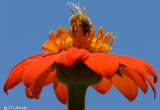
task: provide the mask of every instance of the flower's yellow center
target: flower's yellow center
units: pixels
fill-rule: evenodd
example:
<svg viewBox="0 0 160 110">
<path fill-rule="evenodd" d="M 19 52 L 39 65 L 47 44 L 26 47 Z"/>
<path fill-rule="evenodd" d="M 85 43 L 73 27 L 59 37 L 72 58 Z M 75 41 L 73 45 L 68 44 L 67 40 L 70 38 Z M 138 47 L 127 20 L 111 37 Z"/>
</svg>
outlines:
<svg viewBox="0 0 160 110">
<path fill-rule="evenodd" d="M 67 32 L 66 29 L 61 26 L 62 27 L 57 28 L 57 30 L 54 35 L 53 31 L 52 30 L 49 34 L 50 40 L 47 41 L 43 44 L 42 49 L 50 53 L 57 53 L 61 51 L 66 50 L 72 47 L 81 48 L 85 49 L 91 52 L 92 53 L 108 53 L 109 50 L 112 49 L 111 46 L 113 42 L 113 41 L 116 36 L 113 37 L 112 33 L 108 32 L 104 37 L 104 34 L 103 27 L 100 27 L 98 33 L 97 37 L 95 37 L 95 28 L 94 28 L 84 35 L 82 30 L 77 27 L 74 31 L 69 27 Z M 111 36 L 111 40 L 110 38 Z"/>
</svg>

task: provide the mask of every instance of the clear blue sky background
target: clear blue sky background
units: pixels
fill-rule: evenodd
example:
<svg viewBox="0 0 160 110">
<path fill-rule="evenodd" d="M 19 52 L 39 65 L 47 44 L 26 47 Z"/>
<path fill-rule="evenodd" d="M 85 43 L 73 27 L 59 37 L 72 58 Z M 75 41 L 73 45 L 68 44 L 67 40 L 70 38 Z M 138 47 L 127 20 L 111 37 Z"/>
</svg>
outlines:
<svg viewBox="0 0 160 110">
<path fill-rule="evenodd" d="M 36 54 L 41 53 L 41 47 L 45 41 L 49 39 L 48 32 L 51 30 L 55 31 L 57 27 L 62 26 L 66 27 L 70 26 L 69 23 L 69 19 L 72 14 L 68 9 L 66 5 L 68 1 L 64 0 L 0 0 L 0 52 L 1 50 L 0 59 L 0 110 L 3 110 L 3 106 L 26 106 L 30 110 L 67 110 L 67 106 L 60 103 L 56 97 L 52 88 L 52 84 L 45 87 L 42 92 L 39 100 L 32 99 L 28 99 L 25 94 L 25 88 L 22 83 L 13 89 L 9 91 L 8 97 L 3 91 L 3 86 L 6 79 L 11 69 L 19 62 L 23 59 L 29 56 Z M 159 78 L 160 76 L 160 67 L 159 69 L 160 55 L 160 1 L 158 0 L 89 0 L 70 0 L 70 2 L 76 3 L 82 3 L 85 7 L 93 25 L 97 31 L 100 26 L 104 26 L 104 31 L 109 31 L 118 37 L 112 46 L 113 50 L 110 53 L 126 55 L 132 56 L 143 59 L 151 64 L 157 72 Z M 129 102 L 114 86 L 106 95 L 102 95 L 97 92 L 91 87 L 87 90 L 86 105 L 86 110 L 160 110 L 160 81 L 156 85 L 157 92 L 157 96 L 154 101 L 154 95 L 149 85 L 148 92 L 144 95 L 140 89 L 136 100 Z"/>
</svg>

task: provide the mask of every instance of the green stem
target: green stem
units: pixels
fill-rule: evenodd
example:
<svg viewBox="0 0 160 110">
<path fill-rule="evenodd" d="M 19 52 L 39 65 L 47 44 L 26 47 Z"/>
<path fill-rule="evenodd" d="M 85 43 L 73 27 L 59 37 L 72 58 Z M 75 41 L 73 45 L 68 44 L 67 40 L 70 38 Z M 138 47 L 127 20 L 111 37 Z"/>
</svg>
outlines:
<svg viewBox="0 0 160 110">
<path fill-rule="evenodd" d="M 76 61 L 72 67 L 69 67 L 61 65 L 56 63 L 56 72 L 57 70 L 56 76 L 57 80 L 66 85 L 68 90 L 68 110 L 85 110 L 85 97 L 88 85 L 89 86 L 99 84 L 102 79 L 102 77 L 90 69 L 84 62 L 80 61 Z"/>
<path fill-rule="evenodd" d="M 85 97 L 87 89 L 88 86 L 68 86 L 68 110 L 85 110 Z"/>
</svg>

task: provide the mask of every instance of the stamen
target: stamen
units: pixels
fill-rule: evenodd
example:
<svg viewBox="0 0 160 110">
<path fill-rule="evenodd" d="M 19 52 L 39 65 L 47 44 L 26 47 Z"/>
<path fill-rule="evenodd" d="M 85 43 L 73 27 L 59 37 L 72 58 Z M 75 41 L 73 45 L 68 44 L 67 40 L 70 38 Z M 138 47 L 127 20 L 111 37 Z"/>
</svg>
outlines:
<svg viewBox="0 0 160 110">
<path fill-rule="evenodd" d="M 71 29 L 72 28 L 68 27 L 69 36 L 72 37 L 73 36 L 71 30 Z"/>
<path fill-rule="evenodd" d="M 90 51 L 91 50 L 92 42 L 92 41 L 95 36 L 95 31 L 92 31 L 92 33 L 89 40 L 88 45 L 88 50 Z"/>
<path fill-rule="evenodd" d="M 59 50 L 61 51 L 62 50 L 62 46 L 63 42 L 67 36 L 68 35 L 68 31 L 64 33 L 61 37 L 59 41 Z"/>
<path fill-rule="evenodd" d="M 66 44 L 64 44 L 65 50 L 66 50 L 72 47 L 74 46 L 72 45 L 73 43 L 72 44 L 73 40 L 73 39 L 69 37 L 71 36 L 68 36 L 65 41 L 64 43 Z"/>
<path fill-rule="evenodd" d="M 84 40 L 82 44 L 82 48 L 86 48 L 86 46 L 88 39 L 88 33 L 86 33 Z"/>
<path fill-rule="evenodd" d="M 104 35 L 103 27 L 100 27 L 98 31 L 98 33 L 97 38 L 99 35 L 102 39 Z"/>
<path fill-rule="evenodd" d="M 75 47 L 80 48 L 81 46 L 81 44 L 83 40 L 83 31 L 81 30 L 80 32 L 79 30 L 78 26 L 75 32 L 77 33 L 74 35 L 77 35 L 73 37 L 76 37 Z"/>
<path fill-rule="evenodd" d="M 53 31 L 52 30 L 50 34 L 49 32 L 49 36 L 50 40 L 54 40 L 55 38 Z"/>
<path fill-rule="evenodd" d="M 65 27 L 64 29 L 63 26 L 60 27 L 58 27 L 56 32 L 55 30 L 55 38 L 57 39 L 61 37 L 66 31 Z"/>
<path fill-rule="evenodd" d="M 109 46 L 111 46 L 113 42 L 113 40 L 118 36 L 114 36 L 114 38 L 112 34 L 111 36 L 112 36 L 111 40 L 109 44 Z"/>
<path fill-rule="evenodd" d="M 96 40 L 95 46 L 94 49 L 95 47 L 94 52 L 96 52 L 97 47 L 101 38 L 101 35 L 99 35 Z"/>
<path fill-rule="evenodd" d="M 103 43 L 103 44 L 107 44 L 110 38 L 111 33 L 109 32 L 107 33 L 106 34 L 104 38 Z"/>
<path fill-rule="evenodd" d="M 98 47 L 97 52 L 103 52 L 104 45 L 102 44 L 101 43 Z"/>
</svg>

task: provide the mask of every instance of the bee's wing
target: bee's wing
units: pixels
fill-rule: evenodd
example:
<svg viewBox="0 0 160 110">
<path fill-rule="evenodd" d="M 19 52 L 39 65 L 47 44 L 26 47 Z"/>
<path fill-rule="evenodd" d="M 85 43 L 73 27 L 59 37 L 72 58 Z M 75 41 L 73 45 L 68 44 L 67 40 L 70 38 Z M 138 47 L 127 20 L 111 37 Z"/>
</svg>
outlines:
<svg viewBox="0 0 160 110">
<path fill-rule="evenodd" d="M 79 3 L 78 4 L 78 8 L 80 12 L 81 14 L 82 12 L 82 14 L 87 16 L 87 13 L 83 5 Z"/>
<path fill-rule="evenodd" d="M 78 7 L 74 4 L 70 2 L 69 3 L 68 1 L 67 6 L 72 13 L 75 14 L 80 12 L 79 9 L 79 7 Z"/>
</svg>

